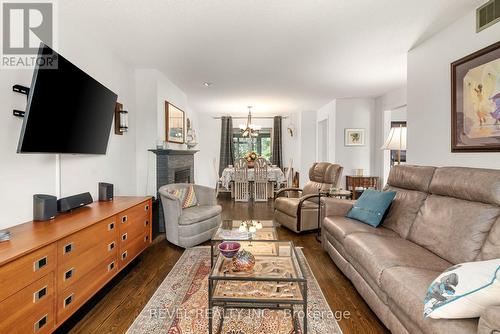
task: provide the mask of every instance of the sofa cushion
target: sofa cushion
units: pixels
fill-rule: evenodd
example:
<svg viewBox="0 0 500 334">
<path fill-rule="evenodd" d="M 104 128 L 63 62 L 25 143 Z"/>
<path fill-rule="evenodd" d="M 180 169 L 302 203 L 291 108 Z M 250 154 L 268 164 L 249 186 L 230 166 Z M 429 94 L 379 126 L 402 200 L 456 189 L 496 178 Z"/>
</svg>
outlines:
<svg viewBox="0 0 500 334">
<path fill-rule="evenodd" d="M 472 168 L 454 167 L 443 167 L 437 169 L 431 182 L 429 189 L 430 193 L 462 199 L 469 201 L 481 202 L 496 205 L 500 205 L 500 170 Z"/>
<path fill-rule="evenodd" d="M 203 221 L 216 216 L 220 214 L 222 210 L 221 206 L 217 205 L 211 206 L 203 205 L 199 205 L 201 206 L 196 206 L 188 208 L 182 210 L 182 213 L 179 219 L 179 225 L 188 225 Z"/>
<path fill-rule="evenodd" d="M 396 192 L 383 191 L 385 192 L 370 189 L 366 189 L 347 214 L 346 217 L 357 220 L 363 223 L 376 227 L 380 224 L 385 215 L 385 213 L 391 204 L 396 194 Z"/>
<path fill-rule="evenodd" d="M 406 316 L 426 333 L 449 333 L 453 334 L 466 333 L 476 333 L 478 320 L 474 319 L 447 320 L 439 319 L 424 318 L 422 314 L 423 307 L 423 303 L 428 287 L 433 280 L 441 272 L 423 268 L 405 267 L 404 266 L 390 268 L 384 271 L 380 280 L 382 289 L 387 295 L 390 300 L 389 307 L 398 313 L 400 309 Z"/>
<path fill-rule="evenodd" d="M 386 186 L 383 191 L 394 191 L 397 193 L 392 203 L 382 224 L 383 226 L 396 232 L 403 238 L 407 238 L 411 227 L 415 220 L 421 206 L 423 205 L 424 201 L 427 197 L 427 193 L 390 186 Z"/>
<path fill-rule="evenodd" d="M 473 202 L 447 197 L 435 195 L 430 195 L 426 200 L 410 230 L 409 239 L 454 264 L 473 261 L 478 255 L 483 245 L 494 222 L 500 214 L 500 207 L 477 202 Z"/>
<path fill-rule="evenodd" d="M 389 176 L 387 183 L 389 186 L 411 190 L 415 190 L 423 192 L 428 192 L 429 186 L 434 173 L 437 167 L 418 166 L 406 165 L 396 165 L 391 168 Z"/>
<path fill-rule="evenodd" d="M 349 235 L 355 233 L 368 233 L 391 237 L 399 237 L 396 233 L 386 228 L 382 227 L 376 228 L 366 224 L 364 224 L 352 219 L 340 216 L 331 216 L 325 218 L 321 226 L 328 231 L 333 237 L 343 244 L 345 238 Z"/>
<path fill-rule="evenodd" d="M 296 198 L 278 197 L 273 204 L 275 209 L 285 213 L 290 216 L 295 217 L 297 216 L 297 210 L 300 198 Z M 302 210 L 317 210 L 318 205 L 316 203 L 309 201 L 305 201 L 302 206 Z"/>
<path fill-rule="evenodd" d="M 355 233 L 347 236 L 344 241 L 344 246 L 349 256 L 357 262 L 371 277 L 375 281 L 380 285 L 380 278 L 383 272 L 389 268 L 400 266 L 404 266 L 428 269 L 441 272 L 450 266 L 450 263 L 444 260 L 427 250 L 405 239 L 384 236 L 366 233 Z"/>
<path fill-rule="evenodd" d="M 498 217 L 491 230 L 476 260 L 480 260 L 480 261 L 493 259 L 500 258 L 500 217 Z"/>
</svg>

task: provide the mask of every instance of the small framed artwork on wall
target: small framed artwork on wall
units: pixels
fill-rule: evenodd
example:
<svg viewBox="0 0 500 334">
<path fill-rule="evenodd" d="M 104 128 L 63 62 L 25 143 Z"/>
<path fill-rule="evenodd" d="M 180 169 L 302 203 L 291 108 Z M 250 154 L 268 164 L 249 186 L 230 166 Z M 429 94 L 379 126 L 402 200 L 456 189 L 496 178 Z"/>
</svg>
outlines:
<svg viewBox="0 0 500 334">
<path fill-rule="evenodd" d="M 364 146 L 365 144 L 365 129 L 355 128 L 346 128 L 345 131 L 345 146 Z"/>
<path fill-rule="evenodd" d="M 452 97 L 451 106 L 452 132 L 451 148 L 452 152 L 500 152 L 500 41 L 492 45 L 456 61 L 451 64 L 451 77 Z"/>
</svg>

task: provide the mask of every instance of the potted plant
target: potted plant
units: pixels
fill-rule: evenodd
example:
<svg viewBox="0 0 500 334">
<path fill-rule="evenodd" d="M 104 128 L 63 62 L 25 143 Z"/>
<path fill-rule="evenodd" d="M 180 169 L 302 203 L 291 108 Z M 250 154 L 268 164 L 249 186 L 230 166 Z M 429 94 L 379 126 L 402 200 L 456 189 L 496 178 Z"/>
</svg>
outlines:
<svg viewBox="0 0 500 334">
<path fill-rule="evenodd" d="M 254 163 L 255 161 L 258 157 L 257 153 L 253 151 L 249 152 L 245 155 L 246 162 L 247 161 L 248 168 L 252 168 L 254 167 Z"/>
</svg>

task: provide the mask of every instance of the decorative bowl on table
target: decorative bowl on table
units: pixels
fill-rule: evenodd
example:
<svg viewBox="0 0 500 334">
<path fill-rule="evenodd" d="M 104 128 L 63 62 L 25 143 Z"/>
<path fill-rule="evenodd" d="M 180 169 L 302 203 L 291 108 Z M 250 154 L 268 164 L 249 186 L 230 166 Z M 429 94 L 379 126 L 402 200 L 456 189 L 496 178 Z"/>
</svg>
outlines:
<svg viewBox="0 0 500 334">
<path fill-rule="evenodd" d="M 245 272 L 250 271 L 254 268 L 255 264 L 255 258 L 253 254 L 245 250 L 242 250 L 236 254 L 232 259 L 232 264 L 233 268 L 232 269 L 237 272 Z"/>
<path fill-rule="evenodd" d="M 220 252 L 221 252 L 223 256 L 229 259 L 234 257 L 237 253 L 241 247 L 240 243 L 228 241 L 229 242 L 223 242 L 217 246 Z"/>
</svg>

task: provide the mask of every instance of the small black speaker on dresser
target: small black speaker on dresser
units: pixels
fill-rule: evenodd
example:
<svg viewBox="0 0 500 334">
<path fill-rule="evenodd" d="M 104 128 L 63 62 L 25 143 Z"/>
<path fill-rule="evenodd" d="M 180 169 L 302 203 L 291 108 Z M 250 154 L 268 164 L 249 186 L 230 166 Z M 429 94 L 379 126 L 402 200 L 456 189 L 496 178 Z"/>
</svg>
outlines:
<svg viewBox="0 0 500 334">
<path fill-rule="evenodd" d="M 33 221 L 46 221 L 55 218 L 57 211 L 57 197 L 49 195 L 39 194 L 35 194 L 33 197 Z"/>
<path fill-rule="evenodd" d="M 113 200 L 114 192 L 114 188 L 113 184 L 101 182 L 98 185 L 98 191 L 99 201 L 109 201 Z"/>
</svg>

